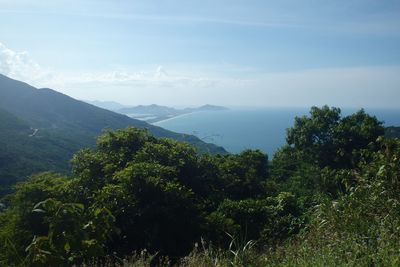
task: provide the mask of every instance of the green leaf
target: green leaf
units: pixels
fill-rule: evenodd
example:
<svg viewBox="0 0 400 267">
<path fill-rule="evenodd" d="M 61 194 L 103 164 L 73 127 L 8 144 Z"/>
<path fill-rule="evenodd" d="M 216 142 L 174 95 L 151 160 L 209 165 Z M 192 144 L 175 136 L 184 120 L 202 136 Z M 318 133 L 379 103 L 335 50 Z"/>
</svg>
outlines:
<svg viewBox="0 0 400 267">
<path fill-rule="evenodd" d="M 46 213 L 46 211 L 42 209 L 37 208 L 31 211 L 33 212 L 42 213 Z"/>
<path fill-rule="evenodd" d="M 70 252 L 70 250 L 71 248 L 69 243 L 68 242 L 64 245 L 64 249 L 66 252 Z"/>
</svg>

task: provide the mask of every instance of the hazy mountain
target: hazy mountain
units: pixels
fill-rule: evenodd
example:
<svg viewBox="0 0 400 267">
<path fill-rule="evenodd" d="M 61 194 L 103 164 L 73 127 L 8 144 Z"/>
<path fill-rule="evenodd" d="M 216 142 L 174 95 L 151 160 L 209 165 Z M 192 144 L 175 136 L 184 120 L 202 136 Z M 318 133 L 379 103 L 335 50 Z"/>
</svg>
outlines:
<svg viewBox="0 0 400 267">
<path fill-rule="evenodd" d="M 37 89 L 25 83 L 0 75 L 0 143 L 1 147 L 0 162 L 0 184 L 8 185 L 25 178 L 26 176 L 38 171 L 51 170 L 65 172 L 69 170 L 69 160 L 73 153 L 82 148 L 94 145 L 96 137 L 106 128 L 116 129 L 131 126 L 142 128 L 147 128 L 155 137 L 166 137 L 194 144 L 201 152 L 222 153 L 228 153 L 221 147 L 206 143 L 194 136 L 176 133 L 154 126 L 142 121 L 133 119 L 126 116 L 103 109 L 75 99 L 50 89 Z"/>
<path fill-rule="evenodd" d="M 85 102 L 86 102 L 93 105 L 101 108 L 106 109 L 113 111 L 116 111 L 120 109 L 122 109 L 128 107 L 117 102 L 111 101 L 97 101 L 99 100 L 91 101 L 85 100 Z"/>
<path fill-rule="evenodd" d="M 228 108 L 221 106 L 211 105 L 207 104 L 196 108 L 187 108 L 184 110 L 189 110 L 193 112 L 200 111 L 219 111 L 228 110 Z"/>
<path fill-rule="evenodd" d="M 141 105 L 132 107 L 128 107 L 117 110 L 117 112 L 124 114 L 138 114 L 149 115 L 160 116 L 175 115 L 180 113 L 183 111 L 170 107 L 153 104 L 151 105 Z"/>
</svg>

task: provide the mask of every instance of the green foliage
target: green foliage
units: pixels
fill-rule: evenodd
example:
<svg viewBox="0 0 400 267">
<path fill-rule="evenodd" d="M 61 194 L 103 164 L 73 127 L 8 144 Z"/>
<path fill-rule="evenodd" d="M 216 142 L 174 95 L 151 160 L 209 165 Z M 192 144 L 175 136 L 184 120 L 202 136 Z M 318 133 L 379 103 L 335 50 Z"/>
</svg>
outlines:
<svg viewBox="0 0 400 267">
<path fill-rule="evenodd" d="M 9 113 L 0 109 L 0 197 L 11 192 L 11 187 L 19 181 L 25 180 L 27 176 L 38 172 L 51 170 L 63 173 L 68 173 L 69 167 L 68 161 L 72 156 L 75 151 L 79 148 L 60 136 L 54 136 L 45 130 L 40 132 L 40 136 L 32 136 L 34 129 L 31 129 L 28 123 Z"/>
<path fill-rule="evenodd" d="M 339 124 L 340 114 L 340 109 L 324 106 L 323 108 L 312 107 L 310 113 L 310 117 L 296 117 L 294 127 L 287 130 L 287 143 L 292 146 L 301 153 L 303 160 L 319 164 L 319 166 L 325 166 L 333 163 L 336 153 L 334 145 L 334 135 L 335 127 Z"/>
<path fill-rule="evenodd" d="M 241 266 L 337 266 L 344 265 L 381 266 L 395 266 L 399 264 L 400 224 L 400 141 L 384 139 L 381 123 L 363 111 L 341 118 L 339 109 L 326 107 L 318 108 L 313 107 L 309 117 L 297 118 L 294 127 L 288 130 L 287 144 L 279 150 L 269 163 L 267 156 L 257 150 L 248 150 L 236 155 L 218 155 L 200 154 L 191 146 L 168 139 L 157 139 L 144 130 L 133 128 L 106 132 L 97 139 L 97 148 L 80 150 L 72 159 L 73 176 L 65 177 L 49 172 L 38 174 L 17 185 L 15 192 L 2 200 L 6 207 L 0 211 L 0 266 L 69 266 L 73 265 L 130 266 Z"/>
<path fill-rule="evenodd" d="M 299 231 L 300 221 L 296 219 L 300 214 L 299 206 L 294 196 L 289 193 L 283 192 L 275 197 L 270 197 L 263 199 L 258 199 L 232 200 L 226 199 L 219 205 L 218 209 L 209 216 L 209 220 L 216 225 L 222 226 L 224 231 L 237 237 L 240 237 L 244 240 L 256 240 L 263 239 L 264 242 L 268 243 L 276 242 L 285 238 Z"/>
<path fill-rule="evenodd" d="M 364 151 L 363 156 L 357 166 L 351 173 L 353 184 L 349 185 L 346 193 L 334 200 L 326 200 L 315 206 L 312 212 L 310 222 L 304 233 L 287 245 L 268 255 L 272 266 L 291 266 L 295 265 L 304 266 L 398 266 L 400 262 L 399 252 L 400 234 L 400 142 L 381 139 L 375 144 L 382 148 L 376 152 L 368 150 Z"/>
<path fill-rule="evenodd" d="M 386 127 L 385 130 L 385 137 L 392 139 L 396 138 L 400 138 L 400 127 L 396 127 L 392 126 L 390 127 Z"/>
<path fill-rule="evenodd" d="M 325 167 L 342 168 L 352 168 L 357 162 L 357 158 L 356 154 L 358 150 L 366 147 L 369 143 L 373 142 L 385 133 L 381 123 L 374 117 L 369 116 L 362 110 L 349 116 L 342 118 L 340 116 L 341 111 L 337 108 L 330 108 L 326 106 L 321 108 L 312 107 L 310 113 L 310 117 L 297 117 L 293 128 L 288 129 L 287 134 L 287 143 L 292 146 L 301 153 L 302 160 L 318 164 L 321 168 Z"/>
<path fill-rule="evenodd" d="M 252 197 L 257 197 L 263 194 L 263 182 L 267 176 L 267 157 L 261 152 L 257 150 L 254 151 L 248 150 L 236 155 L 230 155 L 221 159 L 219 163 L 222 182 L 224 183 L 222 188 L 226 193 L 228 198 L 241 199 Z"/>
<path fill-rule="evenodd" d="M 103 256 L 105 251 L 105 244 L 113 230 L 114 218 L 106 208 L 99 208 L 86 210 L 82 204 L 76 203 L 64 203 L 50 198 L 35 205 L 31 213 L 38 213 L 43 224 L 48 228 L 48 234 L 40 236 L 35 235 L 32 241 L 26 249 L 28 258 L 32 265 L 41 266 L 68 266 L 75 263 L 81 263 L 84 259 L 97 258 Z"/>
<path fill-rule="evenodd" d="M 9 208 L 0 213 L 0 219 L 2 222 L 0 229 L 0 265 L 10 266 L 20 264 L 26 262 L 26 254 L 25 249 L 31 242 L 35 234 L 44 235 L 47 233 L 47 226 L 43 224 L 41 219 L 38 213 L 33 213 L 34 206 L 39 202 L 49 198 L 56 198 L 63 199 L 66 195 L 65 187 L 67 183 L 67 179 L 52 173 L 43 173 L 43 174 L 32 176 L 28 180 L 17 185 L 16 193 L 4 199 L 4 202 Z"/>
<path fill-rule="evenodd" d="M 362 153 L 366 149 L 372 152 L 378 150 L 376 139 L 384 134 L 384 129 L 381 122 L 361 110 L 351 115 L 341 118 L 339 109 L 325 106 L 321 108 L 311 107 L 310 116 L 299 117 L 295 119 L 295 125 L 287 131 L 287 145 L 278 150 L 273 157 L 271 174 L 281 186 L 282 190 L 287 190 L 296 194 L 304 204 L 304 208 L 309 208 L 318 203 L 326 197 L 336 198 L 345 192 L 347 186 L 352 184 L 351 170 L 355 168 L 363 157 Z"/>
<path fill-rule="evenodd" d="M 193 147 L 167 139 L 157 139 L 149 135 L 147 131 L 135 128 L 128 128 L 123 130 L 107 131 L 97 139 L 97 149 L 83 149 L 72 158 L 73 177 L 69 178 L 60 177 L 52 173 L 43 173 L 32 177 L 25 182 L 17 185 L 15 194 L 9 197 L 8 203 L 10 207 L 7 212 L 13 212 L 20 223 L 15 227 L 26 230 L 24 236 L 14 233 L 21 241 L 17 247 L 28 248 L 20 253 L 32 264 L 56 265 L 78 263 L 96 256 L 100 257 L 112 251 L 120 256 L 129 255 L 132 251 L 147 248 L 150 252 L 175 257 L 185 255 L 203 235 L 218 242 L 220 236 L 225 235 L 223 224 L 220 229 L 208 219 L 226 198 L 236 201 L 251 197 L 262 198 L 266 196 L 265 185 L 268 175 L 267 157 L 259 151 L 246 151 L 238 155 L 217 156 L 199 155 Z M 237 234 L 244 232 L 243 220 L 236 217 L 231 220 L 238 228 Z M 229 214 L 222 207 L 217 214 L 225 219 Z M 252 208 L 262 209 L 264 201 Z M 211 228 L 218 236 L 210 237 Z"/>
</svg>

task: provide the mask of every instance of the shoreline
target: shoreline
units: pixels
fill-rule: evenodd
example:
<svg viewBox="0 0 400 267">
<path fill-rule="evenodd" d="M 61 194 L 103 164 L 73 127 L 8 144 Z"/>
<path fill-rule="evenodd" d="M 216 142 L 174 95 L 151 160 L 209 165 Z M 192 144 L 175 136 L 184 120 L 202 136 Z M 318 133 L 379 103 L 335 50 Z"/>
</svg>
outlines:
<svg viewBox="0 0 400 267">
<path fill-rule="evenodd" d="M 189 113 L 180 114 L 172 117 L 166 118 L 162 118 L 159 120 L 151 122 L 148 121 L 148 123 L 153 124 L 151 125 L 155 125 L 159 123 L 175 119 L 181 117 L 186 116 L 197 112 L 187 112 Z"/>
</svg>

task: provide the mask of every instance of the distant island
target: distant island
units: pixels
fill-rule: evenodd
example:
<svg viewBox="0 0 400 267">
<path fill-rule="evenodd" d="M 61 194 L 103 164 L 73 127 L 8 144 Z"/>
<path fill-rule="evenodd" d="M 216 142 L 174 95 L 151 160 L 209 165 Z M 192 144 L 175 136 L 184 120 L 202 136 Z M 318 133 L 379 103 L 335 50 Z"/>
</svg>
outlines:
<svg viewBox="0 0 400 267">
<path fill-rule="evenodd" d="M 197 112 L 208 111 L 218 111 L 229 110 L 226 107 L 207 104 L 199 107 L 194 108 L 190 108 L 178 109 L 171 107 L 158 105 L 154 104 L 150 105 L 141 105 L 130 107 L 124 106 L 121 104 L 114 102 L 91 101 L 87 101 L 89 103 L 103 108 L 112 110 L 118 113 L 126 115 L 132 118 L 141 120 L 149 123 L 153 123 L 169 119 L 186 114 Z"/>
</svg>

